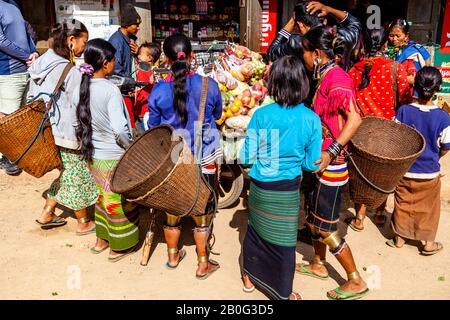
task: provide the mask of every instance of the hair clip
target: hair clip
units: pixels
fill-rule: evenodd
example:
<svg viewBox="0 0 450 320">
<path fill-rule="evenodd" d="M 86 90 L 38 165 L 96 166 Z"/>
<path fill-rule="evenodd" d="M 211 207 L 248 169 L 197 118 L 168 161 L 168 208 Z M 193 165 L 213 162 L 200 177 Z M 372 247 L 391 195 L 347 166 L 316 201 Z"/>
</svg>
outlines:
<svg viewBox="0 0 450 320">
<path fill-rule="evenodd" d="M 93 75 L 95 70 L 94 70 L 93 66 L 87 63 L 84 63 L 80 65 L 80 72 L 83 74 L 85 74 L 92 78 Z"/>
<path fill-rule="evenodd" d="M 186 54 L 182 51 L 180 51 L 179 53 L 178 51 L 177 57 L 178 59 L 185 58 L 186 58 Z"/>
</svg>

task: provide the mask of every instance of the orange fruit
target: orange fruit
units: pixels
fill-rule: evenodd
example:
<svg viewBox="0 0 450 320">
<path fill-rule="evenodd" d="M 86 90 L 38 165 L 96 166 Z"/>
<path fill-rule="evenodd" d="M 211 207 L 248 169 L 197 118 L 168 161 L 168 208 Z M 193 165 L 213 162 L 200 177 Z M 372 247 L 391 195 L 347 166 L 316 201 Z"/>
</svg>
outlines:
<svg viewBox="0 0 450 320">
<path fill-rule="evenodd" d="M 230 109 L 234 114 L 240 112 L 241 108 L 242 107 L 236 106 L 238 105 L 233 104 Z"/>
<path fill-rule="evenodd" d="M 233 104 L 233 106 L 235 106 L 239 108 L 240 108 L 244 105 L 243 104 L 241 100 L 235 100 Z"/>
</svg>

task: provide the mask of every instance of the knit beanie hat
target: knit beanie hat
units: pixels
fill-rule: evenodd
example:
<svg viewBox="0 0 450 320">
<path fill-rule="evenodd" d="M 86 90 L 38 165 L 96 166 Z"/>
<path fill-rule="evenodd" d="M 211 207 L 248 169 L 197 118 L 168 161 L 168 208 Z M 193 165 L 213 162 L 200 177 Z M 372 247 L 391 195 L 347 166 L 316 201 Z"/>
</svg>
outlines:
<svg viewBox="0 0 450 320">
<path fill-rule="evenodd" d="M 127 27 L 128 26 L 135 25 L 139 25 L 142 21 L 141 17 L 140 16 L 133 5 L 129 3 L 125 6 L 125 10 L 121 13 L 121 26 Z"/>
</svg>

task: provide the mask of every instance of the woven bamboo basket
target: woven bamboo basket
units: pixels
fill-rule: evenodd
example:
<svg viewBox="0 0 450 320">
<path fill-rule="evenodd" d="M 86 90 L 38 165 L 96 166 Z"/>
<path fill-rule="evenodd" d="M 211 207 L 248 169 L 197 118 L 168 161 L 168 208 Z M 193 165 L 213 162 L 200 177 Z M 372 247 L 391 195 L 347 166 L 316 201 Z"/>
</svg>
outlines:
<svg viewBox="0 0 450 320">
<path fill-rule="evenodd" d="M 376 117 L 365 117 L 355 136 L 351 139 L 349 150 L 351 157 L 349 164 L 350 186 L 350 193 L 352 200 L 356 203 L 364 204 L 369 207 L 376 208 L 380 206 L 387 198 L 389 194 L 394 192 L 397 185 L 400 180 L 423 151 L 425 147 L 425 141 L 422 135 L 416 130 L 406 125 L 397 123 L 393 121 Z"/>
<path fill-rule="evenodd" d="M 122 194 L 128 201 L 135 202 L 148 207 L 168 212 L 174 215 L 204 215 L 211 192 L 206 183 L 201 177 L 199 166 L 195 164 L 193 155 L 184 141 L 171 126 L 161 125 L 148 131 L 131 145 L 120 159 L 113 173 L 111 187 L 113 192 Z"/>
<path fill-rule="evenodd" d="M 46 110 L 46 106 L 43 100 L 39 100 L 25 106 L 7 116 L 0 118 L 0 153 L 4 154 L 10 161 L 16 161 L 31 144 L 31 147 L 17 164 L 24 171 L 33 176 L 38 178 L 50 171 L 57 168 L 62 168 L 61 160 L 58 147 L 55 144 L 50 124 L 48 120 L 43 121 Z M 42 130 L 39 130 L 42 124 Z M 35 142 L 33 143 L 34 138 L 36 138 Z"/>
</svg>

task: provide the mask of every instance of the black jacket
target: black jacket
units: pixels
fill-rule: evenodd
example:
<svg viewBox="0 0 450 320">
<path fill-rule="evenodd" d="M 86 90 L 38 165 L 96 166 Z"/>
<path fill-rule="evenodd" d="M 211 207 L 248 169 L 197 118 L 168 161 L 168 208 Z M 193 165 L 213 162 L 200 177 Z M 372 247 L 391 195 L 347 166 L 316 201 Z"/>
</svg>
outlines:
<svg viewBox="0 0 450 320">
<path fill-rule="evenodd" d="M 343 38 L 346 45 L 346 54 L 343 58 L 342 64 L 346 70 L 350 69 L 352 54 L 356 54 L 360 46 L 360 40 L 362 28 L 361 24 L 357 18 L 348 13 L 346 18 L 341 22 L 337 29 L 338 34 Z M 272 62 L 281 57 L 287 55 L 295 55 L 302 58 L 303 54 L 302 43 L 302 36 L 299 34 L 291 34 L 283 29 L 278 32 L 277 36 L 269 48 L 268 53 L 268 58 Z"/>
</svg>

